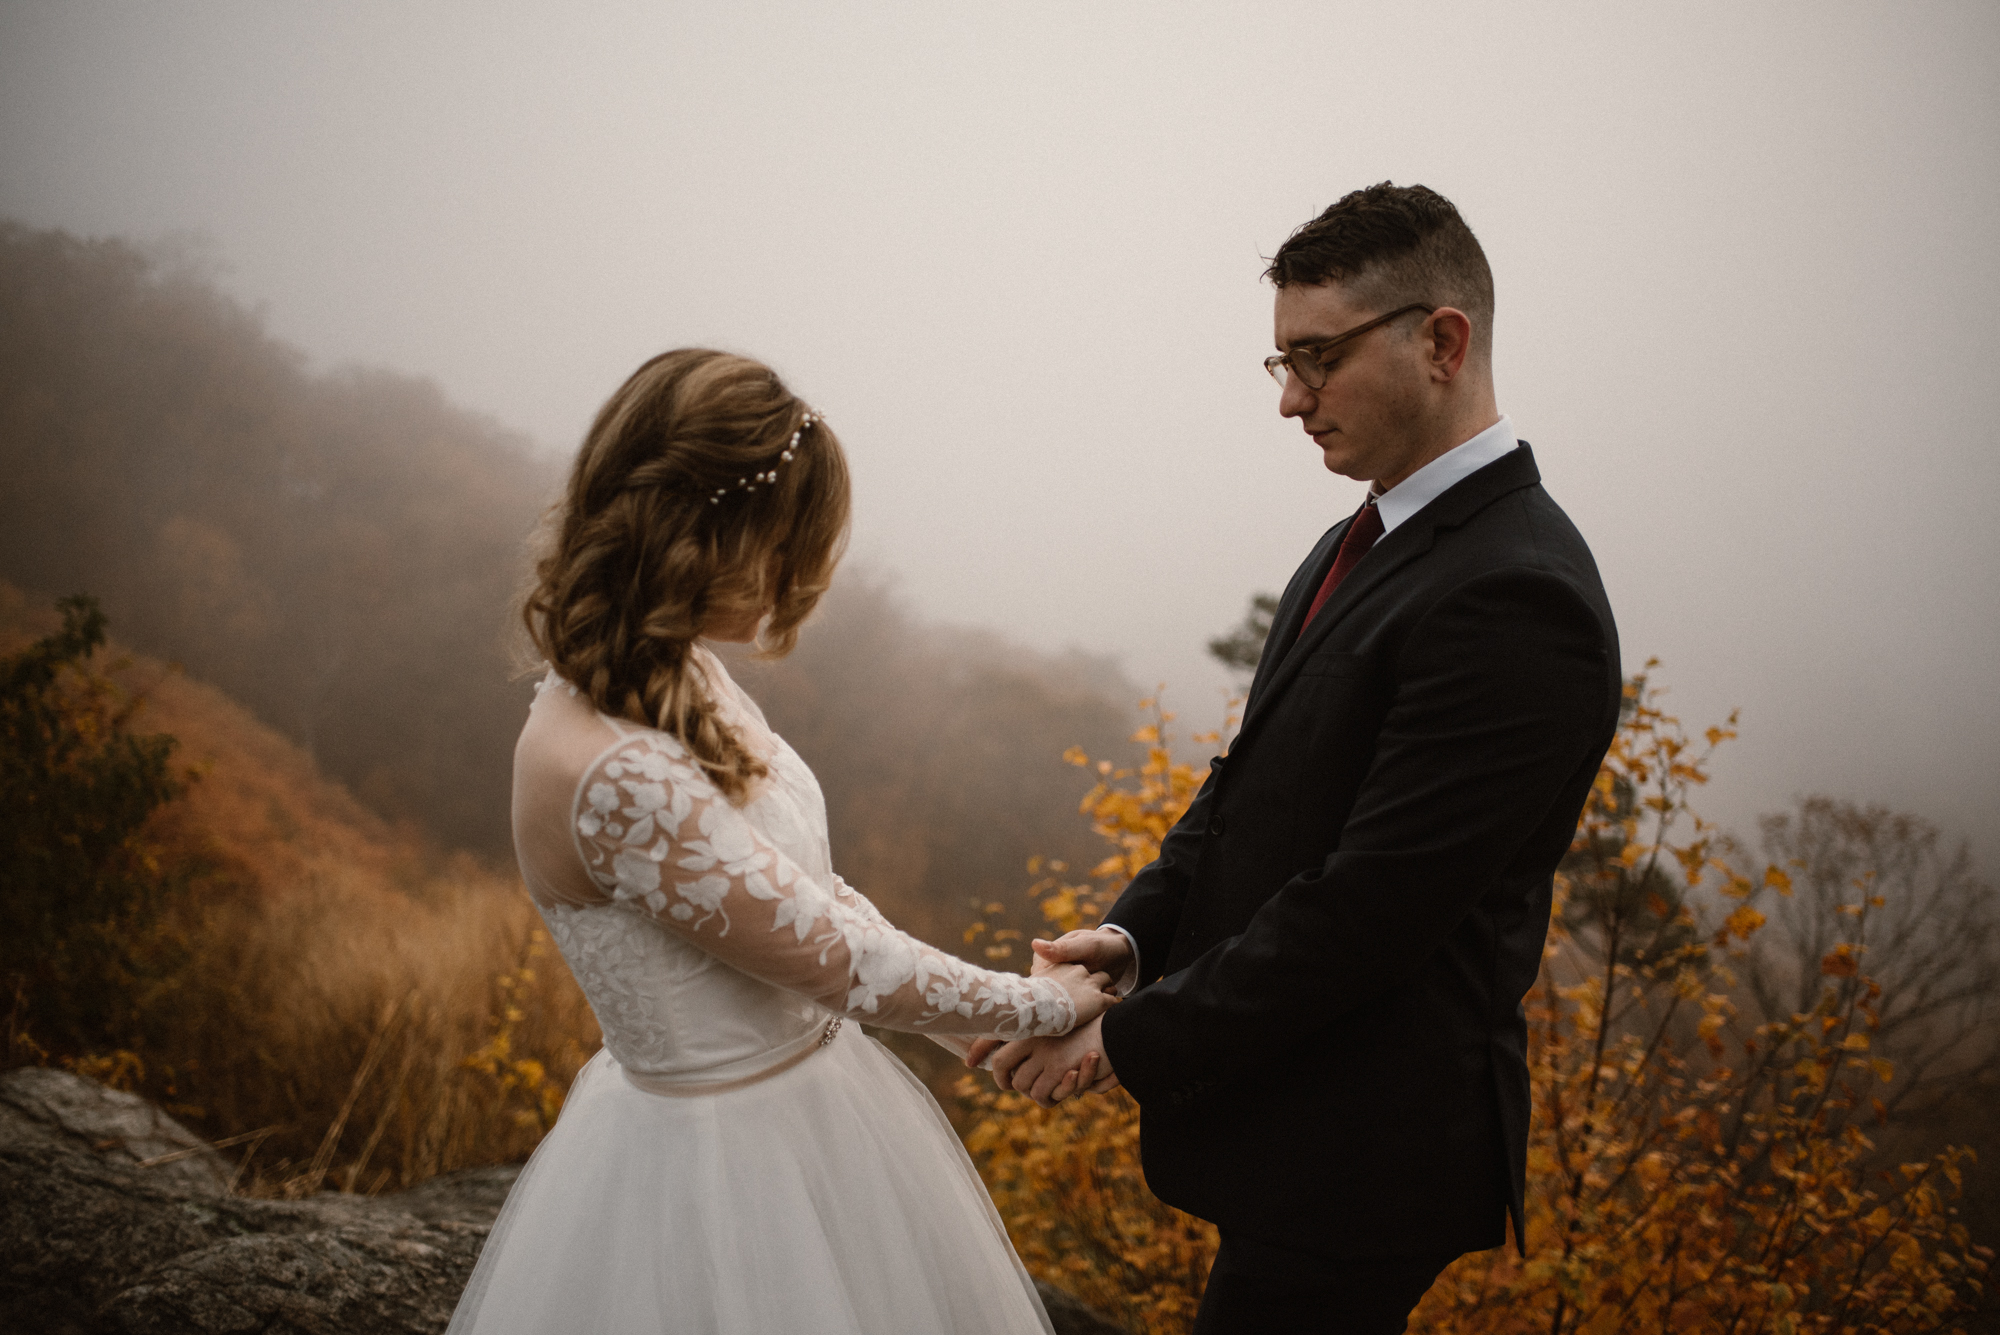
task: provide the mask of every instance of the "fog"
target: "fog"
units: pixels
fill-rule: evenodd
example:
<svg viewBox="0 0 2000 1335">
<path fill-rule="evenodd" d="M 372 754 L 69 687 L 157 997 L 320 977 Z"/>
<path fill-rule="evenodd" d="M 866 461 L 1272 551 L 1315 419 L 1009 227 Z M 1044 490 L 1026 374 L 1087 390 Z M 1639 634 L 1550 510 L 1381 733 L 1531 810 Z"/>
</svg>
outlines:
<svg viewBox="0 0 2000 1335">
<path fill-rule="evenodd" d="M 559 487 L 561 470 L 489 421 L 448 405 L 428 382 L 383 372 L 317 374 L 214 286 L 117 241 L 92 241 L 0 223 L 0 604 L 44 616 L 56 594 L 86 590 L 101 601 L 119 645 L 164 658 L 246 706 L 370 808 L 430 843 L 511 863 L 508 792 L 514 746 L 536 674 L 516 614 L 526 534 Z M 1018 904 L 1031 852 L 1087 867 L 1102 850 L 1076 809 L 1093 778 L 1061 758 L 1070 745 L 1118 763 L 1130 757 L 1136 688 L 1107 659 L 1029 651 L 986 633 L 921 621 L 866 570 L 851 570 L 822 603 L 797 653 L 779 663 L 739 661 L 735 670 L 826 784 L 829 833 L 842 870 L 903 924 L 934 940 L 956 940 L 979 903 Z M 198 768 L 209 763 L 199 716 L 182 754 Z M 157 726 L 150 705 L 137 714 L 141 731 Z M 304 844 L 300 822 L 272 819 Z M 162 668 L 137 670 L 141 691 Z"/>
<path fill-rule="evenodd" d="M 1384 179 L 1430 184 L 1458 202 L 1495 265 L 1500 400 L 1598 555 L 1631 669 L 1657 654 L 1683 717 L 1702 725 L 1741 705 L 1743 731 L 1704 806 L 1735 827 L 1810 790 L 1916 810 L 1973 839 L 1987 869 L 2000 863 L 2000 707 L 1991 688 L 2000 643 L 1996 338 L 2000 11 L 1991 5 L 1358 6 L 590 6 L 35 5 L 0 8 L 0 213 L 35 226 L 164 243 L 212 271 L 320 368 L 360 362 L 418 376 L 556 454 L 572 449 L 597 402 L 643 357 L 674 344 L 716 344 L 766 358 L 836 423 L 855 460 L 858 552 L 927 619 L 995 630 L 1035 650 L 1111 654 L 1135 681 L 1165 681 L 1191 723 L 1212 723 L 1230 679 L 1202 650 L 1359 498 L 1359 485 L 1327 475 L 1257 364 L 1272 340 L 1262 263 L 1292 228 L 1349 188 Z"/>
</svg>

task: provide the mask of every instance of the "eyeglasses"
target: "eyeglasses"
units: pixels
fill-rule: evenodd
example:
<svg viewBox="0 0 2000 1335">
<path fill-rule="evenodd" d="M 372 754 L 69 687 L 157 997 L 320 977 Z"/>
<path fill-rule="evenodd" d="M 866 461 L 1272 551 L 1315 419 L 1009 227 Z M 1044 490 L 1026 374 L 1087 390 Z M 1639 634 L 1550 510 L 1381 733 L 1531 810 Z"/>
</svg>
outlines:
<svg viewBox="0 0 2000 1335">
<path fill-rule="evenodd" d="M 1262 364 L 1281 388 L 1287 386 L 1289 376 L 1295 374 L 1308 387 L 1315 390 L 1323 387 L 1331 370 L 1322 360 L 1328 352 L 1376 328 L 1412 311 L 1435 312 L 1437 308 L 1429 304 L 1413 303 L 1397 309 L 1327 340 L 1295 347 L 1285 353 L 1267 357 Z"/>
</svg>

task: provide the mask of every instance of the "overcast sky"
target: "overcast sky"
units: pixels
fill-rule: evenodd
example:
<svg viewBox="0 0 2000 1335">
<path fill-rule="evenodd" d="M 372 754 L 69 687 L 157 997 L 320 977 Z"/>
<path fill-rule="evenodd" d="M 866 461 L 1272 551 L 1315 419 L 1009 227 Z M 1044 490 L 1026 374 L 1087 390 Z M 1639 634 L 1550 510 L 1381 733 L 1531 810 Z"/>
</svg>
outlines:
<svg viewBox="0 0 2000 1335">
<path fill-rule="evenodd" d="M 1900 5 L 864 4 L 110 4 L 0 2 L 0 213 L 43 227 L 189 243 L 316 364 L 372 363 L 435 378 L 453 398 L 567 454 L 600 401 L 640 360 L 671 345 L 718 345 L 765 358 L 836 424 L 856 465 L 858 557 L 893 573 L 919 613 L 998 628 L 1031 645 L 1114 653 L 1135 681 L 1164 681 L 1190 721 L 1211 722 L 1228 679 L 1201 651 L 1258 590 L 1279 590 L 1320 531 L 1358 503 L 1359 485 L 1327 474 L 1258 365 L 1272 339 L 1261 257 L 1345 190 L 1384 179 L 1428 184 L 1454 199 L 1484 243 L 1496 273 L 1499 400 L 1596 552 L 1620 622 L 1628 670 L 1655 656 L 1688 723 L 1744 712 L 1706 807 L 1732 825 L 1812 790 L 1915 809 L 1974 839 L 1989 874 L 2000 867 L 2000 536 L 1996 536 L 2000 160 L 2000 5 Z"/>
</svg>

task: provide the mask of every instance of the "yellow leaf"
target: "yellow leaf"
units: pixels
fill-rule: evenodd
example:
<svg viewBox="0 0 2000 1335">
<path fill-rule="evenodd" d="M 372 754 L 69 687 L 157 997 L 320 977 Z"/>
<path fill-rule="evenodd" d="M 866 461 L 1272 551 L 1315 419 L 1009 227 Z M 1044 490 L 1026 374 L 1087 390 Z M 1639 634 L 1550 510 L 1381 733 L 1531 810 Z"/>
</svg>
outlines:
<svg viewBox="0 0 2000 1335">
<path fill-rule="evenodd" d="M 1745 941 L 1766 923 L 1765 915 L 1745 903 L 1736 908 L 1725 921 L 1725 931 Z"/>
</svg>

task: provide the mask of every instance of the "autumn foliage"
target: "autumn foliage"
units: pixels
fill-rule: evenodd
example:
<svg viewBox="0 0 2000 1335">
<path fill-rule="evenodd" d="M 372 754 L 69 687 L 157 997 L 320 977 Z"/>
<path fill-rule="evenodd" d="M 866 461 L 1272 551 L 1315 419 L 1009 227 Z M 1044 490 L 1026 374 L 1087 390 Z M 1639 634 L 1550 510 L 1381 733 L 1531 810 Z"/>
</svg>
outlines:
<svg viewBox="0 0 2000 1335">
<path fill-rule="evenodd" d="M 60 629 L 21 652 L 0 659 L 0 864 L 0 977 L 8 982 L 17 1033 L 32 1002 L 34 1027 L 51 1041 L 82 1046 L 112 1028 L 129 1028 L 141 1020 L 142 1000 L 174 962 L 144 948 L 144 926 L 176 888 L 141 832 L 155 810 L 183 792 L 187 780 L 172 763 L 173 738 L 135 733 L 128 725 L 134 706 L 105 675 L 79 668 L 105 641 L 105 617 L 92 599 L 77 597 L 62 602 Z"/>
<path fill-rule="evenodd" d="M 39 805 L 14 800 L 0 809 L 0 851 L 11 930 L 0 949 L 6 1064 L 53 1063 L 147 1095 L 237 1158 L 239 1191 L 293 1197 L 324 1189 L 368 1191 L 408 1186 L 445 1170 L 524 1158 L 554 1119 L 564 1088 L 596 1045 L 596 1024 L 515 881 L 464 855 L 442 855 L 366 810 L 292 745 L 218 692 L 143 656 L 109 653 L 78 603 L 63 627 L 0 584 L 0 673 L 14 686 L 1 709 L 9 783 L 32 785 Z"/>
<path fill-rule="evenodd" d="M 1179 1330 L 1190 1325 L 1218 1242 L 1214 1226 L 1165 1205 L 1147 1189 L 1139 1166 L 1139 1107 L 1122 1089 L 1041 1111 L 1024 1096 L 998 1093 L 981 1077 L 966 1077 L 958 1094 L 975 1112 L 963 1134 L 1028 1268 L 1137 1330 Z M 1098 774 L 1081 807 L 1112 850 L 1081 884 L 1065 880 L 1063 863 L 1030 862 L 1031 872 L 1044 873 L 1030 890 L 1053 933 L 1090 925 L 1100 917 L 1127 880 L 1155 857 L 1159 843 L 1198 791 L 1207 771 L 1173 760 L 1168 743 L 1169 714 L 1154 699 L 1141 702 L 1153 719 L 1133 737 L 1147 749 L 1142 763 L 1121 769 L 1072 749 L 1065 758 Z M 982 922 L 967 930 L 968 942 L 985 933 Z"/>
<path fill-rule="evenodd" d="M 238 1157 L 238 1189 L 279 1195 L 406 1186 L 443 1170 L 524 1157 L 554 1121 L 569 1081 L 596 1043 L 595 1024 L 512 879 L 387 824 L 319 775 L 310 759 L 225 697 L 145 658 L 107 656 L 83 604 L 63 627 L 0 585 L 0 651 L 8 681 L 9 781 L 40 805 L 10 804 L 4 840 L 15 917 L 8 956 L 8 1062 L 53 1061 L 152 1095 Z M 1898 1053 L 1917 1040 L 1882 983 L 1899 905 L 1863 874 L 1845 895 L 1791 895 L 1811 870 L 1800 860 L 1749 871 L 1689 807 L 1732 723 L 1691 740 L 1641 676 L 1629 685 L 1624 719 L 1557 880 L 1557 905 L 1539 983 L 1527 998 L 1533 1092 L 1525 1258 L 1508 1249 L 1462 1258 L 1429 1293 L 1411 1328 L 1431 1333 L 1945 1331 L 1980 1296 L 1990 1254 L 1957 1223 L 1953 1203 L 1970 1156 L 1898 1122 Z M 959 1084 L 964 1134 L 1027 1265 L 1137 1331 L 1186 1329 L 1215 1251 L 1215 1230 L 1152 1197 L 1138 1162 L 1139 1107 L 1121 1091 L 1046 1111 L 969 1078 Z M 1205 775 L 1171 755 L 1167 715 L 1150 702 L 1142 762 L 1125 768 L 1070 752 L 1096 779 L 1083 804 L 1106 855 L 1080 879 L 1061 863 L 1036 864 L 1035 909 L 1054 932 L 1091 924 L 1152 856 Z M 1006 904 L 966 933 L 995 962 L 1019 956 Z M 1778 977 L 1788 951 L 1757 951 L 1783 924 L 1813 946 L 1805 977 Z M 77 887 L 69 900 L 22 893 L 31 883 Z"/>
<path fill-rule="evenodd" d="M 1875 1091 L 1895 1077 L 1891 1055 L 1875 1050 L 1884 992 L 1868 971 L 1871 920 L 1885 907 L 1865 882 L 1836 911 L 1838 929 L 1821 961 L 1818 1003 L 1796 1013 L 1759 1014 L 1740 976 L 1771 899 L 1791 893 L 1786 867 L 1739 871 L 1688 803 L 1734 723 L 1691 740 L 1642 674 L 1628 684 L 1624 717 L 1557 881 L 1557 907 L 1538 984 L 1528 997 L 1533 1095 L 1525 1258 L 1511 1248 L 1464 1257 L 1437 1282 L 1410 1327 L 1437 1335 L 1640 1331 L 1773 1332 L 1945 1330 L 1979 1298 L 1991 1251 L 1969 1240 L 1951 1206 L 1970 1152 L 1946 1147 L 1917 1162 L 1881 1163 L 1874 1136 L 1889 1115 Z M 1184 1330 L 1194 1312 L 1216 1241 L 1211 1227 L 1168 1208 L 1146 1192 L 1138 1159 L 1138 1106 L 1121 1091 L 1044 1110 L 966 1079 L 960 1093 L 975 1112 L 966 1136 L 1026 1264 L 1139 1330 Z M 1148 760 L 1129 770 L 1104 765 L 1083 807 L 1114 851 L 1079 885 L 1053 867 L 1034 892 L 1052 929 L 1068 930 L 1098 918 L 1194 796 L 1204 772 L 1172 759 L 1161 716 L 1141 734 Z"/>
</svg>

